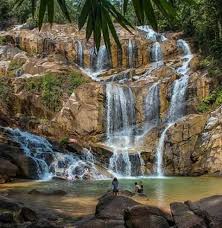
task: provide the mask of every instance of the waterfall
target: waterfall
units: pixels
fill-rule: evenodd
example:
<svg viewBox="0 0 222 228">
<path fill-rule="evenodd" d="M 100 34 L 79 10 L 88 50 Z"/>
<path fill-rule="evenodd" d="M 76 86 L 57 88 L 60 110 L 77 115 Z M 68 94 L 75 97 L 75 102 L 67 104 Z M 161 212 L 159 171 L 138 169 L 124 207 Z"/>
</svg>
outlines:
<svg viewBox="0 0 222 228">
<path fill-rule="evenodd" d="M 134 64 L 134 47 L 133 43 L 131 39 L 129 39 L 128 48 L 128 56 L 129 68 L 133 68 Z"/>
<path fill-rule="evenodd" d="M 140 168 L 141 174 L 143 177 L 145 173 L 145 169 L 144 166 L 145 168 L 145 163 L 142 157 L 140 152 L 138 152 L 138 154 L 140 162 Z"/>
<path fill-rule="evenodd" d="M 6 128 L 7 131 L 12 139 L 13 140 L 18 143 L 26 156 L 31 158 L 35 162 L 37 170 L 37 174 L 38 179 L 49 179 L 54 176 L 64 177 L 64 178 L 72 180 L 77 178 L 82 179 L 86 178 L 101 179 L 105 177 L 96 169 L 95 164 L 94 158 L 90 151 L 85 148 L 82 152 L 82 159 L 81 157 L 71 153 L 63 153 L 54 149 L 52 145 L 48 140 L 43 137 L 38 136 L 33 134 L 16 129 Z"/>
<path fill-rule="evenodd" d="M 163 56 L 160 44 L 159 42 L 155 42 L 152 46 L 150 51 L 151 61 L 154 62 L 159 62 L 163 60 Z"/>
<path fill-rule="evenodd" d="M 114 140 L 113 135 L 115 133 L 122 134 L 126 134 L 127 136 L 132 133 L 131 132 L 130 128 L 135 122 L 135 103 L 133 94 L 130 88 L 126 86 L 117 85 L 117 84 L 108 83 L 106 86 L 107 108 L 107 137 L 110 141 L 110 139 Z"/>
<path fill-rule="evenodd" d="M 155 125 L 159 122 L 160 105 L 159 94 L 159 82 L 155 83 L 149 88 L 146 98 L 145 96 L 144 109 L 145 109 L 144 111 L 145 119 L 146 123 L 151 123 Z"/>
<path fill-rule="evenodd" d="M 97 53 L 95 47 L 89 49 L 91 50 L 89 51 L 90 57 L 90 62 L 91 66 L 89 68 L 83 69 L 84 68 L 80 69 L 91 78 L 95 81 L 100 81 L 99 75 L 110 68 L 112 61 L 105 46 L 106 45 L 102 45 Z"/>
<path fill-rule="evenodd" d="M 187 73 L 189 70 L 189 64 L 192 58 L 192 55 L 188 44 L 183 40 L 178 40 L 177 44 L 179 48 L 181 48 L 182 49 L 184 54 L 183 59 L 182 57 L 183 62 L 182 66 L 177 69 L 177 72 L 183 76 L 179 79 L 175 81 L 174 85 L 171 99 L 171 103 L 168 115 L 168 122 L 174 122 L 180 118 L 184 115 L 185 107 L 184 103 L 185 101 L 185 96 L 187 88 L 189 76 Z"/>
<path fill-rule="evenodd" d="M 108 83 L 106 86 L 107 112 L 107 116 L 106 120 L 107 126 L 107 140 L 106 144 L 112 149 L 113 153 L 112 157 L 110 159 L 109 169 L 117 175 L 126 176 L 131 176 L 131 163 L 130 158 L 129 151 L 132 146 L 133 140 L 133 126 L 135 123 L 135 103 L 133 93 L 129 87 L 123 86 L 116 84 Z"/>
<path fill-rule="evenodd" d="M 179 118 L 183 117 L 185 109 L 185 97 L 188 84 L 189 75 L 187 74 L 189 70 L 189 64 L 192 58 L 192 55 L 189 46 L 187 42 L 183 40 L 178 40 L 177 45 L 179 49 L 180 47 L 183 51 L 184 56 L 182 57 L 183 62 L 182 66 L 177 69 L 177 72 L 181 74 L 181 78 L 175 81 L 172 94 L 171 101 L 168 113 L 167 120 L 167 125 L 163 132 L 162 132 L 157 148 L 157 175 L 159 176 L 163 176 L 164 174 L 163 162 L 164 148 L 166 135 L 169 128 L 174 125 L 174 124 Z"/>
<path fill-rule="evenodd" d="M 163 35 L 156 32 L 149 26 L 147 25 L 142 25 L 144 26 L 139 26 L 137 27 L 138 29 L 146 34 L 145 37 L 145 38 L 153 41 L 157 41 L 160 40 L 158 41 L 163 42 L 168 39 Z"/>
<path fill-rule="evenodd" d="M 82 67 L 83 67 L 84 63 L 83 64 L 84 60 L 84 54 L 82 42 L 79 40 L 77 40 L 75 44 L 76 46 L 77 54 L 77 58 L 76 60 L 79 66 Z"/>
<path fill-rule="evenodd" d="M 109 68 L 110 64 L 111 61 L 106 48 L 105 45 L 102 45 L 99 50 L 96 56 L 95 57 L 95 52 L 93 52 L 93 53 L 95 60 L 95 68 L 94 73 L 98 73 L 97 74 Z"/>
</svg>

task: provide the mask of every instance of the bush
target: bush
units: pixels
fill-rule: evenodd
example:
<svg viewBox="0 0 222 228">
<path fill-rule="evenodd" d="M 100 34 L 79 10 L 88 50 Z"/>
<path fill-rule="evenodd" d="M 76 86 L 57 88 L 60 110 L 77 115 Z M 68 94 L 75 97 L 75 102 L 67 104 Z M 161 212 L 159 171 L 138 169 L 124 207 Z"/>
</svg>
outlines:
<svg viewBox="0 0 222 228">
<path fill-rule="evenodd" d="M 60 110 L 62 106 L 62 99 L 63 95 L 67 94 L 69 97 L 77 87 L 87 82 L 87 79 L 82 76 L 79 72 L 71 72 L 67 75 L 57 75 L 50 73 L 48 73 L 41 77 L 32 78 L 27 80 L 25 86 L 26 90 L 30 92 L 39 93 L 43 102 L 50 110 L 55 112 Z"/>
<path fill-rule="evenodd" d="M 208 70 L 209 76 L 212 77 L 219 79 L 221 82 L 222 76 L 222 66 L 219 60 L 217 60 L 213 57 L 211 56 L 209 56 L 205 58 L 200 62 L 200 67 L 201 69 L 205 69 Z"/>
<path fill-rule="evenodd" d="M 61 146 L 64 146 L 68 144 L 69 142 L 69 138 L 67 137 L 65 137 L 59 140 L 61 141 L 59 142 Z"/>
<path fill-rule="evenodd" d="M 7 43 L 7 41 L 5 37 L 1 36 L 0 37 L 0 45 L 6 45 Z"/>
<path fill-rule="evenodd" d="M 199 104 L 197 108 L 198 112 L 201 112 L 202 113 L 210 111 L 220 106 L 221 104 L 222 106 L 222 87 L 219 87 L 219 88 L 212 92 L 212 94 L 207 97 Z"/>
</svg>

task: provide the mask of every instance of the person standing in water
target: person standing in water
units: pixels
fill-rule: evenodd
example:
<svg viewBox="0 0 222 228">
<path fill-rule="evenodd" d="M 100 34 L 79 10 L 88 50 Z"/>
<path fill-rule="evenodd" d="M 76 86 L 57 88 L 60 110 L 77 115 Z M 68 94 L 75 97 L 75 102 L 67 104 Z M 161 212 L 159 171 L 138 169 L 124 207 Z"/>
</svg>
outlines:
<svg viewBox="0 0 222 228">
<path fill-rule="evenodd" d="M 119 183 L 116 177 L 115 177 L 112 182 L 112 188 L 114 197 L 115 196 L 117 196 L 119 191 L 118 189 Z"/>
</svg>

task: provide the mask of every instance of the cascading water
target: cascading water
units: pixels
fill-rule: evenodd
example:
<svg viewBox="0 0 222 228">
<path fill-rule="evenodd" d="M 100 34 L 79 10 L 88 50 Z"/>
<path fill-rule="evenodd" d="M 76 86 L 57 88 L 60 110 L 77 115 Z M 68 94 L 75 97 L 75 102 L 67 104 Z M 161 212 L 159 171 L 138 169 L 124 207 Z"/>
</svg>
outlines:
<svg viewBox="0 0 222 228">
<path fill-rule="evenodd" d="M 84 54 L 82 42 L 79 40 L 77 40 L 75 44 L 76 45 L 77 55 L 77 59 L 76 59 L 79 66 L 82 67 L 83 67 L 84 63 L 83 65 L 84 59 Z"/>
<path fill-rule="evenodd" d="M 109 140 L 114 140 L 113 135 L 117 132 L 124 132 L 124 130 L 127 134 L 131 133 L 130 127 L 135 123 L 135 104 L 133 94 L 130 88 L 125 86 L 123 86 L 116 84 L 109 83 L 106 85 L 107 105 L 107 134 L 108 142 L 112 142 Z"/>
<path fill-rule="evenodd" d="M 110 83 L 106 85 L 107 107 L 107 121 L 106 119 L 107 127 L 107 140 L 106 144 L 112 149 L 113 155 L 110 159 L 109 169 L 118 176 L 131 176 L 132 172 L 132 165 L 130 159 L 130 155 L 129 153 L 133 146 L 134 137 L 133 130 L 133 126 L 135 123 L 135 105 L 133 93 L 129 87 L 123 86 L 116 84 Z"/>
<path fill-rule="evenodd" d="M 155 83 L 151 86 L 145 99 L 144 106 L 145 110 L 144 111 L 145 117 L 145 121 L 146 123 L 150 123 L 156 125 L 159 121 L 160 106 L 159 93 L 159 82 Z"/>
<path fill-rule="evenodd" d="M 167 126 L 162 133 L 157 147 L 157 175 L 161 177 L 162 176 L 164 175 L 163 162 L 163 157 L 165 140 L 168 129 L 172 126 L 173 126 L 176 121 L 184 115 L 185 104 L 185 96 L 187 88 L 188 83 L 189 75 L 187 74 L 189 70 L 189 64 L 192 58 L 192 55 L 189 46 L 187 42 L 183 40 L 178 40 L 177 44 L 178 48 L 182 49 L 184 54 L 183 59 L 183 65 L 177 69 L 177 72 L 181 74 L 182 76 L 181 78 L 175 81 L 172 94 L 170 106 L 168 113 L 167 120 Z"/>
<path fill-rule="evenodd" d="M 168 39 L 163 35 L 156 32 L 149 26 L 147 25 L 142 25 L 144 26 L 139 26 L 137 27 L 140 31 L 145 32 L 146 36 L 145 34 L 145 38 L 153 41 L 158 41 L 163 42 Z"/>
<path fill-rule="evenodd" d="M 128 56 L 129 68 L 133 68 L 134 64 L 134 47 L 133 42 L 130 38 L 128 45 Z"/>
<path fill-rule="evenodd" d="M 106 85 L 107 107 L 107 122 L 106 120 L 107 126 L 107 145 L 113 150 L 113 155 L 110 160 L 109 169 L 115 173 L 124 176 L 131 176 L 131 164 L 129 156 L 129 151 L 132 141 L 133 135 L 133 131 L 132 127 L 135 123 L 135 104 L 133 94 L 129 87 L 123 86 L 116 84 L 109 83 Z"/>
<path fill-rule="evenodd" d="M 37 170 L 37 174 L 38 179 L 48 179 L 54 176 L 58 176 L 66 178 L 71 180 L 76 178 L 80 179 L 87 178 L 100 179 L 105 177 L 98 172 L 95 166 L 94 158 L 90 151 L 85 149 L 82 154 L 82 158 L 76 155 L 69 153 L 62 153 L 54 150 L 53 146 L 49 141 L 44 138 L 27 132 L 23 132 L 19 129 L 15 129 L 7 128 L 7 131 L 12 139 L 16 142 L 20 144 L 21 148 L 26 156 L 31 158 L 35 162 Z"/>
<path fill-rule="evenodd" d="M 110 62 L 107 50 L 105 46 L 106 45 L 102 45 L 99 50 L 96 57 L 96 61 L 95 65 L 96 67 L 95 72 L 97 73 L 101 72 L 106 69 L 107 69 Z"/>
<path fill-rule="evenodd" d="M 161 49 L 160 43 L 158 42 L 156 42 L 152 45 L 150 53 L 152 63 L 153 62 L 159 62 L 163 60 L 163 55 Z"/>
<path fill-rule="evenodd" d="M 110 147 L 113 151 L 113 155 L 110 160 L 109 168 L 114 175 L 119 176 L 135 176 L 144 175 L 145 172 L 144 167 L 144 162 L 140 152 L 137 150 L 143 145 L 143 141 L 146 134 L 154 127 L 159 123 L 160 104 L 159 97 L 159 82 L 152 85 L 149 89 L 146 97 L 144 101 L 144 107 L 145 123 L 142 129 L 135 127 L 135 103 L 133 94 L 130 88 L 119 84 L 114 84 L 110 83 L 106 84 L 107 113 L 106 124 L 107 122 L 107 138 L 106 145 Z"/>
</svg>

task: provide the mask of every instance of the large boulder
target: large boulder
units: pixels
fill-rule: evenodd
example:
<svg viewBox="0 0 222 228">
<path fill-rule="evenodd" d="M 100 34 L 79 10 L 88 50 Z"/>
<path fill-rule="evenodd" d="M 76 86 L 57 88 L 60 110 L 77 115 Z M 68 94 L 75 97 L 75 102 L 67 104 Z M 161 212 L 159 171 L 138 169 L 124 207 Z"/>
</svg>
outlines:
<svg viewBox="0 0 222 228">
<path fill-rule="evenodd" d="M 194 212 L 190 210 L 188 206 L 183 203 L 179 203 L 179 202 L 177 203 L 173 203 L 170 205 L 172 214 L 176 225 L 179 228 L 201 228 L 207 228 L 204 219 L 195 214 Z"/>
<path fill-rule="evenodd" d="M 108 193 L 109 194 L 106 194 L 100 198 L 96 208 L 95 216 L 94 217 L 87 220 L 83 220 L 78 223 L 77 226 L 79 228 L 104 228 L 102 227 L 110 228 L 115 227 L 120 228 L 124 228 L 124 211 L 127 207 L 131 207 L 140 204 L 127 197 L 123 196 L 113 196 Z"/>
<path fill-rule="evenodd" d="M 213 196 L 205 198 L 204 198 L 194 203 L 189 201 L 187 202 L 186 203 L 192 211 L 194 211 L 195 214 L 197 214 L 203 218 L 204 218 L 205 221 L 207 225 L 207 227 L 217 228 L 222 227 L 222 196 L 220 195 L 215 195 L 217 196 Z"/>
<path fill-rule="evenodd" d="M 131 199 L 123 196 L 119 196 L 115 197 L 115 196 L 106 195 L 101 198 L 100 198 L 98 203 L 96 207 L 96 214 L 95 212 L 96 217 L 101 219 L 105 219 L 122 220 L 124 215 L 124 209 L 128 208 L 126 207 L 131 207 L 137 205 L 138 205 L 138 203 Z"/>
<path fill-rule="evenodd" d="M 176 225 L 179 228 L 199 228 L 197 227 L 204 228 L 210 227 L 213 228 L 218 228 L 222 227 L 222 196 L 214 196 L 206 198 L 205 198 L 195 202 L 188 201 L 184 203 L 173 203 L 170 205 L 172 214 Z"/>
<path fill-rule="evenodd" d="M 18 171 L 18 167 L 13 164 L 9 161 L 5 159 L 0 158 L 0 183 L 8 182 L 7 181 L 11 178 L 9 177 L 14 177 L 16 176 Z"/>
<path fill-rule="evenodd" d="M 171 216 L 163 211 L 156 207 L 139 205 L 127 209 L 125 210 L 124 217 L 126 227 L 131 228 L 167 228 L 174 224 L 173 223 Z"/>
</svg>

